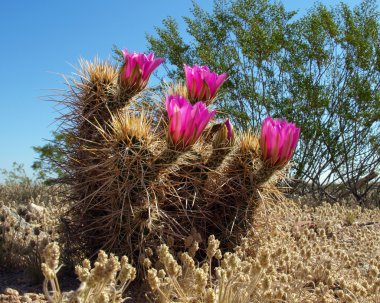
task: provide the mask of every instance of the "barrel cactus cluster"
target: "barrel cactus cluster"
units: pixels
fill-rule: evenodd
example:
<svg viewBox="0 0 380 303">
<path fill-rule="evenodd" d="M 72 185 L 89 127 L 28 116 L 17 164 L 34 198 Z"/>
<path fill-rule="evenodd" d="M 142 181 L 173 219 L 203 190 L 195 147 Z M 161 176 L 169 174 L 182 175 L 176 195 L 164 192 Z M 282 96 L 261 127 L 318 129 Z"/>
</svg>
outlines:
<svg viewBox="0 0 380 303">
<path fill-rule="evenodd" d="M 130 255 L 137 262 L 147 247 L 155 247 L 162 242 L 169 243 L 174 249 L 183 250 L 195 245 L 206 248 L 208 236 L 212 234 L 221 240 L 221 248 L 226 249 L 235 245 L 252 227 L 254 211 L 262 197 L 275 192 L 275 181 L 282 176 L 281 172 L 290 159 L 298 141 L 300 130 L 293 123 L 268 117 L 263 122 L 261 133 L 251 131 L 241 132 L 235 131 L 229 119 L 217 120 L 217 110 L 214 103 L 219 89 L 227 79 L 227 74 L 217 74 L 205 66 L 184 66 L 185 81 L 168 85 L 165 94 L 156 93 L 154 102 L 145 102 L 152 99 L 152 93 L 146 86 L 151 74 L 164 60 L 151 54 L 130 53 L 124 50 L 124 62 L 119 66 L 106 61 L 82 62 L 80 75 L 71 81 L 68 93 L 63 103 L 69 108 L 63 117 L 68 143 L 64 151 L 68 159 L 64 164 L 67 175 L 65 182 L 69 184 L 69 195 L 71 206 L 65 219 L 70 241 L 82 249 L 95 253 L 100 248 L 110 252 Z"/>
</svg>

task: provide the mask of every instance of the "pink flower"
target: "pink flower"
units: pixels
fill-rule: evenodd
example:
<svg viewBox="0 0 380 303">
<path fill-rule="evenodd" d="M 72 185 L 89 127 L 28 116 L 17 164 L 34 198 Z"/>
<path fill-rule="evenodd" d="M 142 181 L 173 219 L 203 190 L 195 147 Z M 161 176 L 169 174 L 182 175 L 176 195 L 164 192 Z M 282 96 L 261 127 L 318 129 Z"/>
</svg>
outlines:
<svg viewBox="0 0 380 303">
<path fill-rule="evenodd" d="M 190 99 L 192 100 L 201 101 L 205 102 L 213 99 L 216 95 L 218 90 L 223 83 L 227 77 L 226 73 L 219 75 L 213 72 L 211 72 L 207 66 L 202 66 L 194 65 L 192 68 L 184 64 L 184 67 L 186 79 L 186 83 Z"/>
<path fill-rule="evenodd" d="M 163 58 L 158 58 L 154 59 L 154 55 L 152 52 L 148 55 L 141 53 L 128 53 L 128 51 L 124 49 L 123 54 L 125 62 L 122 67 L 120 77 L 120 81 L 123 86 L 132 91 L 136 91 L 141 90 L 146 86 L 148 81 L 151 74 L 164 60 Z"/>
<path fill-rule="evenodd" d="M 176 96 L 171 95 L 166 97 L 166 105 L 169 121 L 169 132 L 170 138 L 173 144 L 180 147 L 185 148 L 194 144 L 198 140 L 209 121 L 213 118 L 216 112 L 215 110 L 210 112 L 203 102 L 198 102 L 194 105 L 192 105 L 183 97 L 178 95 Z"/>
<path fill-rule="evenodd" d="M 262 123 L 261 136 L 260 145 L 261 143 L 262 156 L 262 160 L 274 167 L 283 167 L 291 158 L 297 144 L 299 138 L 300 132 L 300 128 L 297 128 L 294 123 L 288 123 L 286 120 L 274 119 L 268 116 Z"/>
<path fill-rule="evenodd" d="M 225 122 L 225 124 L 227 131 L 227 140 L 231 142 L 234 140 L 234 132 L 233 127 L 228 117 Z"/>
<path fill-rule="evenodd" d="M 228 118 L 224 123 L 214 125 L 218 127 L 218 129 L 213 139 L 213 147 L 216 149 L 224 149 L 227 147 L 232 147 L 234 143 L 234 136 L 235 138 L 233 127 Z"/>
</svg>

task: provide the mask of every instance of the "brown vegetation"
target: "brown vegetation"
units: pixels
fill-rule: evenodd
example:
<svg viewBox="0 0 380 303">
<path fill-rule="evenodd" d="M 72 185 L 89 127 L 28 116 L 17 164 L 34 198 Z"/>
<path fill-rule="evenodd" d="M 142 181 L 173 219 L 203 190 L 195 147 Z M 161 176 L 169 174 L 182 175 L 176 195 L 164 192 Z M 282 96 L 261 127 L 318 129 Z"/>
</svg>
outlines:
<svg viewBox="0 0 380 303">
<path fill-rule="evenodd" d="M 314 207 L 299 204 L 293 201 L 274 202 L 267 198 L 257 210 L 255 219 L 256 227 L 240 246 L 222 255 L 218 248 L 218 239 L 210 238 L 204 259 L 200 261 L 193 258 L 197 247 L 196 240 L 189 238 L 187 252 L 177 254 L 166 245 L 145 251 L 146 258 L 143 262 L 145 266 L 145 291 L 147 298 L 142 294 L 141 288 L 135 285 L 124 295 L 133 298 L 129 301 L 154 302 L 318 302 L 379 302 L 380 272 L 380 209 L 364 209 L 357 206 L 345 204 L 324 204 Z M 9 201 L 2 201 L 2 216 L 1 228 L 3 232 L 0 250 L 10 260 L 25 260 L 26 255 L 17 253 L 28 247 L 17 224 L 9 224 L 11 220 L 5 212 L 11 209 L 13 214 L 17 214 L 16 208 L 24 205 L 13 206 Z M 103 264 L 109 262 L 115 265 L 111 270 L 109 283 L 101 283 L 104 288 L 102 299 L 119 289 L 111 287 L 120 269 L 117 258 L 100 253 Z M 49 227 L 57 228 L 57 224 L 52 224 L 60 213 L 53 204 L 44 205 L 40 199 L 35 204 L 49 210 L 49 220 L 42 216 L 32 221 L 44 231 Z M 92 268 L 89 261 L 84 261 L 83 265 L 75 270 L 83 283 L 89 276 Z M 5 289 L 7 285 L 1 285 L 7 294 L 0 297 L 3 302 L 19 302 L 21 297 L 16 295 L 15 291 Z M 67 298 L 82 291 L 61 292 Z M 26 294 L 37 302 L 43 297 L 32 294 Z M 18 250 L 7 249 L 14 244 L 18 244 Z M 15 264 L 2 261 L 2 267 Z M 24 267 L 28 267 L 30 263 L 22 263 Z M 45 189 L 46 197 L 50 189 Z M 65 276 L 59 279 L 64 282 Z M 31 302 L 24 299 L 20 302 Z"/>
</svg>

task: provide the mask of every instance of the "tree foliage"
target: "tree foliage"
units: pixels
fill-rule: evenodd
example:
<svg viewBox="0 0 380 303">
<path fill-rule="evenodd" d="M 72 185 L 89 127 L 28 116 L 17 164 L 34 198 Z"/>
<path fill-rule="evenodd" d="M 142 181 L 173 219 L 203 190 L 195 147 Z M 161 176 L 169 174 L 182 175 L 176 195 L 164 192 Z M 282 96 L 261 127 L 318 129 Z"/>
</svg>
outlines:
<svg viewBox="0 0 380 303">
<path fill-rule="evenodd" d="M 64 171 L 60 168 L 61 166 L 60 164 L 67 160 L 66 159 L 62 150 L 62 146 L 65 146 L 68 140 L 66 135 L 62 132 L 53 132 L 53 139 L 46 144 L 42 146 L 32 146 L 33 150 L 38 154 L 38 159 L 36 159 L 32 165 L 33 170 L 37 173 L 37 178 L 46 182 L 47 183 L 51 183 L 56 178 L 60 178 L 64 176 Z"/>
<path fill-rule="evenodd" d="M 221 115 L 229 116 L 240 129 L 258 128 L 265 116 L 285 117 L 301 126 L 302 137 L 295 159 L 292 174 L 296 179 L 304 181 L 302 189 L 328 194 L 332 199 L 347 189 L 359 200 L 363 198 L 375 183 L 380 165 L 379 135 L 380 131 L 380 31 L 379 12 L 374 0 L 366 0 L 354 8 L 342 3 L 332 8 L 317 4 L 299 19 L 294 11 L 287 11 L 281 3 L 267 0 L 237 0 L 233 1 L 215 0 L 212 12 L 207 12 L 194 2 L 190 17 L 185 17 L 187 36 L 181 35 L 177 22 L 170 17 L 164 20 L 162 27 L 156 27 L 156 35 L 147 35 L 150 50 L 167 59 L 166 68 L 171 79 L 183 79 L 183 63 L 208 65 L 215 72 L 227 72 L 229 77 L 218 105 L 223 108 Z"/>
</svg>

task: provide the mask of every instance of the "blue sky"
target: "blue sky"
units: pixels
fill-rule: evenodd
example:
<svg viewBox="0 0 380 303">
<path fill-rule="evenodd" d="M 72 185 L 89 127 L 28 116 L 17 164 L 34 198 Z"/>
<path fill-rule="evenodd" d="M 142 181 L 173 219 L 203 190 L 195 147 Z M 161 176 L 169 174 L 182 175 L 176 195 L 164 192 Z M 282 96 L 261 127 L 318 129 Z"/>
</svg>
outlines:
<svg viewBox="0 0 380 303">
<path fill-rule="evenodd" d="M 171 16 L 180 21 L 182 16 L 190 15 L 191 0 L 153 0 L 125 1 L 115 0 L 108 1 L 88 0 L 45 1 L 39 0 L 32 1 L 2 0 L 0 4 L 0 56 L 1 60 L 0 75 L 0 168 L 10 169 L 14 161 L 25 164 L 28 174 L 32 173 L 30 167 L 36 156 L 30 146 L 44 144 L 46 139 L 50 138 L 50 132 L 56 129 L 58 125 L 54 121 L 58 116 L 53 103 L 46 100 L 52 89 L 64 89 L 64 82 L 60 74 L 70 74 L 80 57 L 91 59 L 98 55 L 103 59 L 112 56 L 111 50 L 113 43 L 128 50 L 142 52 L 146 50 L 145 33 L 154 34 L 154 26 L 160 26 L 163 18 Z M 313 1 L 295 1 L 287 0 L 283 2 L 288 10 L 299 10 L 299 16 L 313 6 Z M 212 10 L 212 0 L 198 0 L 197 3 L 207 10 Z M 329 6 L 341 2 L 324 0 L 319 1 Z M 343 2 L 353 5 L 360 4 L 360 0 L 347 0 Z M 180 29 L 185 32 L 184 22 L 180 22 Z"/>
</svg>

